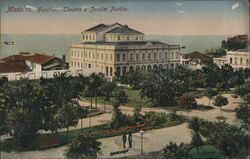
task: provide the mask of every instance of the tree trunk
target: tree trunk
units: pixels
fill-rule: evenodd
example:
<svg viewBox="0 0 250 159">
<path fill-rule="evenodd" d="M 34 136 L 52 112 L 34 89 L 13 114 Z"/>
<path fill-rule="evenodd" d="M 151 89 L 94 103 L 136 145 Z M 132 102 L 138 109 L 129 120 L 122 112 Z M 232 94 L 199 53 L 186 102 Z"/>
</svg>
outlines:
<svg viewBox="0 0 250 159">
<path fill-rule="evenodd" d="M 1 153 L 2 149 L 1 146 L 2 148 L 1 139 L 1 133 L 0 136 L 0 159 L 1 159 Z"/>
<path fill-rule="evenodd" d="M 67 139 L 68 137 L 68 131 L 69 127 L 67 127 L 67 133 L 66 131 L 67 135 Z"/>
<path fill-rule="evenodd" d="M 83 121 L 82 120 L 84 119 L 81 119 L 81 130 L 82 132 Z"/>
<path fill-rule="evenodd" d="M 97 92 L 95 90 L 95 108 L 97 111 Z"/>
<path fill-rule="evenodd" d="M 222 108 L 220 106 L 220 115 L 222 118 Z"/>
</svg>

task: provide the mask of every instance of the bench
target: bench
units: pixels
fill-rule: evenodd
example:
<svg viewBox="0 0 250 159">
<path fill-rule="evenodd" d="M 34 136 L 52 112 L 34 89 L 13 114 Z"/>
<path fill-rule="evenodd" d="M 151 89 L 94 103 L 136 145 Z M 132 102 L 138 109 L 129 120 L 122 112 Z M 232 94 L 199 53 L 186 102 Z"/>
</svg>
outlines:
<svg viewBox="0 0 250 159">
<path fill-rule="evenodd" d="M 59 140 L 57 139 L 49 139 L 45 140 L 39 141 L 39 148 L 42 149 L 53 147 L 60 145 L 59 144 Z"/>
<path fill-rule="evenodd" d="M 126 149 L 124 150 L 117 151 L 113 152 L 110 152 L 110 156 L 111 156 L 123 153 L 124 154 L 128 152 L 129 150 L 130 149 Z"/>
</svg>

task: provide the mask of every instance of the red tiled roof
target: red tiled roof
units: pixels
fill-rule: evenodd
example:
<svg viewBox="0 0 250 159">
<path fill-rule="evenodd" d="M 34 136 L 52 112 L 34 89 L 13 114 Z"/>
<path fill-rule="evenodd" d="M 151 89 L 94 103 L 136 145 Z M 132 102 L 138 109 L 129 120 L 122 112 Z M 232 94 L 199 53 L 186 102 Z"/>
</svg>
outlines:
<svg viewBox="0 0 250 159">
<path fill-rule="evenodd" d="M 25 72 L 29 71 L 29 67 L 27 66 L 25 62 L 12 62 L 0 61 L 0 73 L 6 73 L 21 72 Z"/>
<path fill-rule="evenodd" d="M 46 55 L 36 54 L 24 55 L 18 54 L 20 55 L 15 55 L 9 56 L 5 58 L 1 59 L 2 61 L 11 62 L 25 62 L 26 60 L 30 61 L 34 63 L 40 64 L 44 64 L 48 62 L 53 59 L 57 58 L 57 57 Z"/>
<path fill-rule="evenodd" d="M 56 57 L 47 55 L 35 55 L 30 57 L 26 60 L 33 62 L 34 63 L 40 64 L 44 64 L 52 60 L 53 59 L 57 58 Z"/>
<path fill-rule="evenodd" d="M 11 55 L 13 56 L 9 56 L 5 58 L 1 59 L 2 61 L 11 62 L 23 62 L 31 56 L 17 55 Z"/>
</svg>

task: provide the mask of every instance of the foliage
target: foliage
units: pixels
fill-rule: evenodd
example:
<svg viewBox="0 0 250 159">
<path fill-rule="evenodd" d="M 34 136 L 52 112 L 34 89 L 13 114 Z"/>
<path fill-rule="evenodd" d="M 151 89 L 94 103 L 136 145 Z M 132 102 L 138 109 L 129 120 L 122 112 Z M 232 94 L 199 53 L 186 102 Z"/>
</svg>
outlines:
<svg viewBox="0 0 250 159">
<path fill-rule="evenodd" d="M 191 145 L 197 149 L 197 153 L 199 154 L 199 146 L 201 146 L 203 142 L 202 143 L 202 139 L 200 133 L 200 128 L 202 124 L 202 120 L 198 119 L 200 118 L 195 117 L 193 118 L 189 121 L 188 126 L 192 131 L 192 136 Z"/>
<path fill-rule="evenodd" d="M 163 150 L 162 156 L 165 158 L 178 159 L 183 159 L 188 158 L 190 157 L 189 152 L 189 150 L 190 148 L 182 143 L 180 144 L 179 145 L 173 142 L 169 142 L 169 144 L 164 147 Z"/>
<path fill-rule="evenodd" d="M 63 103 L 62 107 L 58 109 L 58 110 L 55 116 L 55 121 L 56 119 L 59 128 L 67 128 L 67 132 L 70 126 L 76 126 L 78 123 L 79 116 L 78 115 L 78 109 L 79 105 L 73 102 L 69 102 L 67 103 Z"/>
<path fill-rule="evenodd" d="M 121 82 L 122 84 L 126 84 L 130 85 L 133 89 L 140 89 L 141 82 L 143 81 L 144 76 L 143 72 L 139 71 L 140 72 L 131 71 L 129 72 L 128 72 L 124 75 L 121 77 Z"/>
<path fill-rule="evenodd" d="M 151 112 L 146 112 L 144 116 L 143 117 L 143 123 L 144 121 L 145 125 L 152 126 L 160 126 L 165 123 L 166 123 L 168 119 L 168 115 L 166 113 L 160 112 L 161 113 L 157 112 L 155 112 L 149 111 Z"/>
<path fill-rule="evenodd" d="M 200 146 L 198 149 L 199 149 L 199 154 L 197 154 L 197 149 L 195 148 L 191 149 L 189 152 L 189 153 L 192 157 L 193 158 L 198 158 L 202 159 L 202 158 L 206 159 L 210 158 L 211 159 L 216 159 L 214 158 L 221 159 L 225 159 L 226 157 L 227 156 L 223 155 L 223 153 L 215 147 L 211 145 L 202 145 L 204 146 Z"/>
<path fill-rule="evenodd" d="M 35 138 L 37 132 L 41 129 L 42 125 L 42 120 L 43 110 L 46 106 L 44 102 L 45 101 L 43 89 L 41 89 L 35 85 L 33 85 L 27 80 L 21 80 L 12 85 L 3 91 L 2 98 L 3 104 L 5 108 L 6 118 L 5 118 L 8 128 L 8 132 L 13 138 L 16 144 L 22 147 L 27 146 L 30 140 Z"/>
<path fill-rule="evenodd" d="M 114 102 L 113 106 L 113 110 L 111 122 L 110 121 L 109 127 L 117 129 L 118 128 L 122 126 L 124 126 L 129 125 L 129 121 L 126 115 L 123 115 L 120 109 L 119 108 L 120 105 L 119 102 Z"/>
<path fill-rule="evenodd" d="M 115 96 L 115 100 L 117 100 L 121 103 L 126 103 L 128 99 L 128 95 L 126 93 L 123 89 L 117 87 L 114 92 Z M 133 91 L 135 91 L 134 89 Z"/>
<path fill-rule="evenodd" d="M 247 48 L 247 40 L 245 41 L 238 39 L 236 38 L 238 37 L 235 37 L 231 38 L 226 39 L 228 40 L 223 40 L 221 43 L 222 48 L 226 50 L 234 50 Z"/>
<path fill-rule="evenodd" d="M 101 150 L 100 147 L 101 143 L 95 139 L 89 136 L 83 135 L 85 134 L 80 134 L 80 135 L 76 137 L 76 139 L 72 141 L 73 142 L 69 144 L 66 150 L 66 155 L 71 158 L 75 159 L 86 158 L 90 158 L 97 157 L 97 153 Z"/>
<path fill-rule="evenodd" d="M 116 86 L 117 85 L 113 82 L 106 81 L 102 84 L 101 88 L 101 92 L 105 95 L 105 100 L 108 101 L 109 101 L 112 95 L 112 93 L 114 90 Z"/>
<path fill-rule="evenodd" d="M 203 121 L 203 123 L 201 127 L 201 131 L 200 131 L 203 136 L 207 138 L 207 142 L 212 144 L 219 148 L 221 150 L 228 156 L 235 156 L 240 153 L 241 149 L 247 149 L 248 147 L 249 142 L 248 138 L 249 136 L 243 131 L 239 128 L 235 126 L 232 126 L 223 121 L 215 122 L 211 122 Z"/>
<path fill-rule="evenodd" d="M 143 107 L 139 106 L 136 106 L 134 109 L 134 113 L 132 117 L 134 122 L 137 123 L 138 123 L 142 122 L 143 116 L 140 112 L 141 112 L 141 108 Z"/>
<path fill-rule="evenodd" d="M 182 95 L 187 89 L 185 82 L 176 78 L 171 70 L 159 70 L 161 71 L 150 72 L 145 78 L 142 84 L 141 91 L 140 90 L 141 97 L 147 97 L 151 100 L 154 105 L 169 106 L 175 105 L 176 104 L 175 97 L 178 96 Z"/>
<path fill-rule="evenodd" d="M 197 108 L 197 103 L 194 97 L 191 97 L 193 96 L 187 93 L 184 94 L 178 98 L 177 105 L 179 107 L 183 109 L 190 109 Z"/>
<path fill-rule="evenodd" d="M 220 95 L 218 97 L 217 95 L 213 104 L 216 106 L 221 107 L 228 104 L 228 99 L 227 98 Z"/>
<path fill-rule="evenodd" d="M 250 121 L 249 119 L 250 115 L 250 111 L 249 107 L 247 103 L 244 103 L 240 105 L 239 108 L 236 108 L 236 117 L 244 122 L 242 123 L 246 125 L 246 127 L 249 127 L 250 125 Z"/>
</svg>

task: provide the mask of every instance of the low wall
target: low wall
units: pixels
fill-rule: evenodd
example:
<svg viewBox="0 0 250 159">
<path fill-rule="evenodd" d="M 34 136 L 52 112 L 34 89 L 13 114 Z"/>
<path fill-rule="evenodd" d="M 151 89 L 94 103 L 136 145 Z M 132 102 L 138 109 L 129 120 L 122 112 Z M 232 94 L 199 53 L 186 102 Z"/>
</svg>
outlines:
<svg viewBox="0 0 250 159">
<path fill-rule="evenodd" d="M 67 72 L 68 74 L 69 75 L 74 76 L 78 76 L 80 74 L 87 76 L 94 72 L 97 72 L 96 69 L 71 69 L 67 70 L 53 70 L 49 71 L 33 72 L 25 72 L 7 73 L 0 73 L 0 77 L 7 77 L 9 81 L 20 80 L 22 78 L 27 78 L 31 80 L 38 79 L 42 78 L 40 77 L 47 78 L 51 78 L 55 77 L 52 75 L 55 73 L 61 72 L 59 73 Z"/>
</svg>

